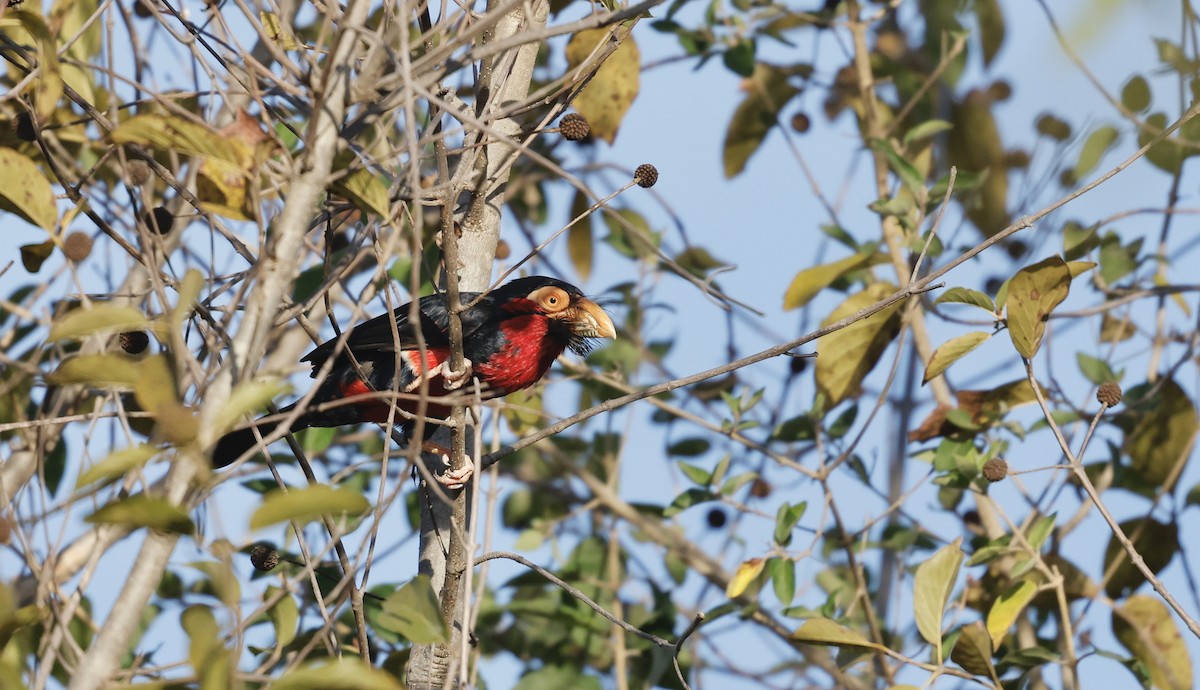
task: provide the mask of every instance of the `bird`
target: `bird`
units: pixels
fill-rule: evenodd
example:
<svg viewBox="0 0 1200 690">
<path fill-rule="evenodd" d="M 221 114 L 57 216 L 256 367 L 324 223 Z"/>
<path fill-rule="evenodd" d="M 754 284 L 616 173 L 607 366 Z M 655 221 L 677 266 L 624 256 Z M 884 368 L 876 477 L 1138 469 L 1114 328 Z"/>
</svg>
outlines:
<svg viewBox="0 0 1200 690">
<path fill-rule="evenodd" d="M 385 424 L 391 419 L 406 439 L 411 438 L 415 420 L 391 411 L 391 400 L 374 392 L 410 394 L 394 400 L 397 409 L 414 415 L 419 411 L 415 393 L 425 379 L 429 397 L 444 396 L 476 377 L 485 398 L 497 398 L 533 385 L 543 377 L 557 357 L 568 349 L 583 357 L 595 346 L 597 339 L 615 339 L 617 330 L 605 310 L 568 282 L 541 275 L 517 278 L 487 293 L 461 292 L 460 297 L 464 368 L 458 372 L 450 370 L 449 306 L 446 294 L 433 294 L 417 300 L 418 324 L 412 323 L 412 302 L 357 325 L 341 337 L 320 344 L 300 360 L 311 364 L 313 379 L 334 359 L 305 408 L 289 427 L 292 431 L 313 427 L 336 427 L 367 422 Z M 212 451 L 213 468 L 227 467 L 259 443 L 254 431 L 265 438 L 279 423 L 259 419 L 250 426 L 233 430 L 220 438 Z M 461 470 L 446 472 L 436 478 L 448 488 L 461 488 L 473 470 L 469 464 Z M 427 418 L 444 419 L 450 415 L 450 406 L 428 401 L 423 412 Z M 279 410 L 281 414 L 295 410 L 295 403 Z M 418 330 L 425 347 L 421 350 Z"/>
</svg>

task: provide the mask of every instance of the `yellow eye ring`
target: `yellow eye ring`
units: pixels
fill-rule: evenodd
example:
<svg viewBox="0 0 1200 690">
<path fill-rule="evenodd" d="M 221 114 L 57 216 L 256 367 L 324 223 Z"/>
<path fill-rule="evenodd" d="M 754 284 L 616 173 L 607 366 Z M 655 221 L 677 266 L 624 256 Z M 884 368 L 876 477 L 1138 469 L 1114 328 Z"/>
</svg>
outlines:
<svg viewBox="0 0 1200 690">
<path fill-rule="evenodd" d="M 568 307 L 570 303 L 570 296 L 563 290 L 555 286 L 547 286 L 534 291 L 529 295 L 529 299 L 535 303 L 542 309 L 549 313 L 556 313 L 562 311 Z"/>
</svg>

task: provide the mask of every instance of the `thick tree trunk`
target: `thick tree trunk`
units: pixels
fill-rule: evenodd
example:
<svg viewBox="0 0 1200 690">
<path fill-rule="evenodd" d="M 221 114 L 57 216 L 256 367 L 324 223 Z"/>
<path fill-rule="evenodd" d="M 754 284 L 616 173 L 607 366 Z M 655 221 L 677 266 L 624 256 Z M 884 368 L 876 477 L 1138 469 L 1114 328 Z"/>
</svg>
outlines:
<svg viewBox="0 0 1200 690">
<path fill-rule="evenodd" d="M 419 572 L 431 576 L 433 586 L 453 612 L 452 639 L 447 645 L 414 645 L 407 669 L 407 686 L 412 690 L 458 687 L 457 678 L 464 662 L 461 658 L 465 594 L 462 568 L 468 567 L 471 555 L 464 544 L 451 544 L 456 535 L 466 535 L 474 512 L 470 506 L 442 503 L 430 492 L 422 491 Z M 465 291 L 482 291 L 490 286 L 494 256 L 498 240 L 506 186 L 516 154 L 515 148 L 506 142 L 519 134 L 519 126 L 513 119 L 491 121 L 494 142 L 485 147 L 485 166 L 481 166 L 482 176 L 461 222 L 462 235 L 458 238 L 459 270 L 459 289 Z M 481 75 L 483 90 L 488 96 L 483 121 L 490 122 L 489 112 L 495 112 L 504 104 L 524 100 L 528 94 L 539 45 L 533 42 L 491 59 Z M 502 18 L 488 38 L 498 41 L 545 25 L 549 7 L 547 0 L 536 0 Z M 445 588 L 449 561 L 462 563 L 451 572 L 450 587 Z M 470 494 L 470 486 L 460 492 L 457 502 L 463 503 Z"/>
</svg>

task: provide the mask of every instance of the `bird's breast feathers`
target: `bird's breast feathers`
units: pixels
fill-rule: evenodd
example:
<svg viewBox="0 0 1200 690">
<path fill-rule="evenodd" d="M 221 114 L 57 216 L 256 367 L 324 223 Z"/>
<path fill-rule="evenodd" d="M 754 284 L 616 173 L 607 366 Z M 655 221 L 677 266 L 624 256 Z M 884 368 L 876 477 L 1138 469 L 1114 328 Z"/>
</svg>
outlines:
<svg viewBox="0 0 1200 690">
<path fill-rule="evenodd" d="M 505 319 L 499 327 L 503 340 L 500 347 L 483 362 L 476 362 L 474 367 L 476 374 L 491 388 L 504 394 L 529 387 L 541 379 L 557 357 L 565 350 L 567 343 L 551 331 L 548 319 L 544 316 L 532 314 Z"/>
</svg>

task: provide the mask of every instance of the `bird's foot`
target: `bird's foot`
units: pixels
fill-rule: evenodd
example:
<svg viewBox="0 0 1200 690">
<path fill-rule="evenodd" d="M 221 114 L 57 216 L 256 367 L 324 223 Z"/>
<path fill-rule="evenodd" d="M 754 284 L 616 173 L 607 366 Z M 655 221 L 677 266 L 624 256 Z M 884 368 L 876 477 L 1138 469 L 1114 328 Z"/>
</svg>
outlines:
<svg viewBox="0 0 1200 690">
<path fill-rule="evenodd" d="M 441 375 L 444 390 L 448 392 L 462 387 L 470 378 L 473 372 L 472 363 L 469 359 L 463 358 L 463 369 L 459 371 L 453 371 L 450 367 L 449 360 L 444 360 L 435 367 L 426 371 L 404 387 L 402 392 L 410 393 L 418 388 L 423 380 L 430 380 Z"/>
<path fill-rule="evenodd" d="M 474 464 L 469 455 L 462 455 L 462 465 L 456 469 L 452 468 L 450 457 L 450 449 L 435 443 L 427 441 L 421 446 L 424 451 L 439 455 L 445 469 L 442 473 L 433 475 L 435 480 L 445 488 L 449 490 L 461 490 L 472 477 L 474 472 Z"/>
<path fill-rule="evenodd" d="M 464 357 L 462 370 L 458 371 L 454 371 L 450 369 L 449 360 L 443 361 L 439 366 L 440 372 L 444 382 L 444 388 L 448 391 L 456 390 L 464 385 L 470 378 L 473 372 L 472 361 Z"/>
</svg>

